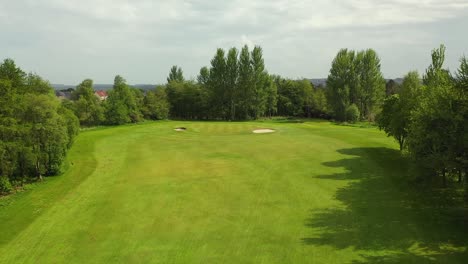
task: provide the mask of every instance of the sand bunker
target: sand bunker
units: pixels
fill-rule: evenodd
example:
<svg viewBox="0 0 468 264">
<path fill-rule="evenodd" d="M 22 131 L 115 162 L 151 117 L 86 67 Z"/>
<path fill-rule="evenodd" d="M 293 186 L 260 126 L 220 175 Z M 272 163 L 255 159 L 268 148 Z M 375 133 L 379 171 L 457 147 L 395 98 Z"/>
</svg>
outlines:
<svg viewBox="0 0 468 264">
<path fill-rule="evenodd" d="M 253 133 L 259 134 L 268 133 L 272 133 L 276 131 L 272 129 L 256 129 L 252 131 L 254 132 Z"/>
<path fill-rule="evenodd" d="M 180 127 L 173 129 L 178 132 L 186 131 L 187 129 L 184 127 Z"/>
</svg>

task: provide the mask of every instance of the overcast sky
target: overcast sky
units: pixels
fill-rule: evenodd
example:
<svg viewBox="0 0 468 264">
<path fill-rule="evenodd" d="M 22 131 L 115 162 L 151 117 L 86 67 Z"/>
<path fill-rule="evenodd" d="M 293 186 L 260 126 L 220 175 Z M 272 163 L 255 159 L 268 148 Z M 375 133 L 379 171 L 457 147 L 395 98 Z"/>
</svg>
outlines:
<svg viewBox="0 0 468 264">
<path fill-rule="evenodd" d="M 468 52 L 468 0 L 447 0 L 443 1 L 419 0 L 316 0 L 312 1 L 276 0 L 237 0 L 229 1 L 195 0 L 188 1 L 176 0 L 79 0 L 0 0 L 0 58 L 13 58 L 20 67 L 27 71 L 35 72 L 54 83 L 75 84 L 86 78 L 92 78 L 97 83 L 112 83 L 115 75 L 120 74 L 133 84 L 165 82 L 170 66 L 176 64 L 183 68 L 186 78 L 195 77 L 202 66 L 208 65 L 217 48 L 240 47 L 244 44 L 263 46 L 265 61 L 269 72 L 292 78 L 306 77 L 313 78 L 327 77 L 332 59 L 340 48 L 364 49 L 374 48 L 381 57 L 383 72 L 386 78 L 400 77 L 410 70 L 423 71 L 430 62 L 430 51 L 443 42 L 447 47 L 446 66 L 453 70 L 457 69 L 459 58 Z"/>
</svg>

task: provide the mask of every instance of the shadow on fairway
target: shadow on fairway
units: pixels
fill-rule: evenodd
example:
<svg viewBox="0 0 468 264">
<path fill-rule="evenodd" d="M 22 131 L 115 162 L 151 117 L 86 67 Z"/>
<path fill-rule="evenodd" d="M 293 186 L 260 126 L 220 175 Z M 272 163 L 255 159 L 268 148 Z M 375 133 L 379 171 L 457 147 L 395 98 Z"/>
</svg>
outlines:
<svg viewBox="0 0 468 264">
<path fill-rule="evenodd" d="M 385 148 L 354 148 L 338 150 L 340 154 L 350 155 L 350 157 L 337 161 L 322 164 L 331 167 L 344 167 L 347 172 L 339 174 L 318 176 L 318 178 L 330 180 L 351 180 L 349 184 L 336 192 L 336 198 L 345 206 L 338 208 L 331 208 L 326 210 L 313 212 L 310 218 L 306 220 L 306 225 L 314 230 L 313 236 L 301 239 L 305 245 L 331 246 L 337 249 L 351 248 L 364 252 L 362 256 L 363 260 L 352 263 L 467 263 L 468 257 L 468 220 L 466 211 L 463 206 L 461 194 L 457 194 L 453 189 L 441 190 L 422 190 L 415 185 L 410 185 L 407 176 L 407 163 L 400 155 L 398 151 Z"/>
</svg>

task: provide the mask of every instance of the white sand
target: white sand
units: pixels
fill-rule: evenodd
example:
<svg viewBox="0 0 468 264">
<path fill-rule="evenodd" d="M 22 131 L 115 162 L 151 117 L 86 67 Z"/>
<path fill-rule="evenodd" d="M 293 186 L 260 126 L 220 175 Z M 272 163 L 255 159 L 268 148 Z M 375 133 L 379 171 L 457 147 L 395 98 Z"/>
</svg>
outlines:
<svg viewBox="0 0 468 264">
<path fill-rule="evenodd" d="M 174 130 L 178 132 L 186 131 L 186 129 L 184 128 L 175 128 Z"/>
<path fill-rule="evenodd" d="M 268 133 L 272 133 L 276 131 L 272 129 L 256 129 L 252 131 L 254 132 L 253 133 L 259 134 Z"/>
</svg>

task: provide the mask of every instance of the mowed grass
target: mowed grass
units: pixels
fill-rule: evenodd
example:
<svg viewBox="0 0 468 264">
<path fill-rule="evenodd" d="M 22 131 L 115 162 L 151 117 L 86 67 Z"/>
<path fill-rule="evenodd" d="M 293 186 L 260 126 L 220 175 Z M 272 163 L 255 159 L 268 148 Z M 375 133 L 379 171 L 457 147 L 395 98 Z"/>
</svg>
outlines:
<svg viewBox="0 0 468 264">
<path fill-rule="evenodd" d="M 0 263 L 380 263 L 468 263 L 468 241 L 465 211 L 456 200 L 443 193 L 424 193 L 407 184 L 407 163 L 400 156 L 395 142 L 376 129 L 339 126 L 321 120 L 302 123 L 260 122 L 194 122 L 166 121 L 86 131 L 80 134 L 68 156 L 68 169 L 64 175 L 50 178 L 26 191 L 0 200 Z M 254 128 L 274 128 L 276 134 L 252 134 Z M 186 132 L 174 132 L 174 127 L 188 127 Z"/>
</svg>

